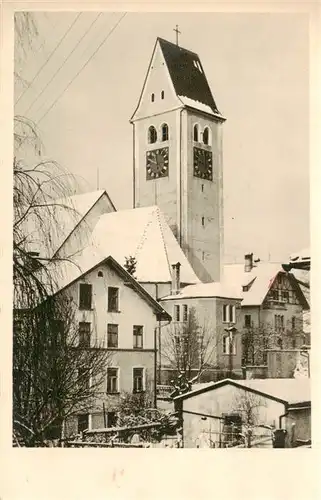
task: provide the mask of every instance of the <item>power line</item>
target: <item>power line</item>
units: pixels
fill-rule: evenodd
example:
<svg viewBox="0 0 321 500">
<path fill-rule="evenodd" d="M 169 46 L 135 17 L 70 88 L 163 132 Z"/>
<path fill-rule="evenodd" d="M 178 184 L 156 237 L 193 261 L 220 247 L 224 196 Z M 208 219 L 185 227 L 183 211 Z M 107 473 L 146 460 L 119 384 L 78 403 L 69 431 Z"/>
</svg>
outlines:
<svg viewBox="0 0 321 500">
<path fill-rule="evenodd" d="M 96 16 L 96 17 L 87 29 L 84 34 L 83 34 L 67 57 L 60 66 L 46 85 L 30 105 L 24 114 L 26 115 L 33 106 L 37 100 L 38 100 L 48 87 L 70 58 L 77 48 L 81 42 L 85 37 L 102 14 L 102 12 Z"/>
<path fill-rule="evenodd" d="M 21 99 L 32 85 L 38 76 L 58 49 L 62 43 L 82 14 L 82 12 L 77 15 L 68 28 L 54 49 L 49 55 L 48 57 L 35 75 L 32 80 L 20 95 L 16 101 L 15 106 Z"/>
<path fill-rule="evenodd" d="M 38 125 L 42 120 L 50 111 L 71 85 L 83 70 L 88 64 L 90 61 L 97 53 L 120 23 L 124 18 L 126 16 L 127 12 L 125 12 L 117 22 L 108 33 L 107 35 L 92 54 L 87 60 L 77 73 L 68 84 L 62 92 L 48 109 L 41 117 L 37 122 L 36 125 Z"/>
</svg>

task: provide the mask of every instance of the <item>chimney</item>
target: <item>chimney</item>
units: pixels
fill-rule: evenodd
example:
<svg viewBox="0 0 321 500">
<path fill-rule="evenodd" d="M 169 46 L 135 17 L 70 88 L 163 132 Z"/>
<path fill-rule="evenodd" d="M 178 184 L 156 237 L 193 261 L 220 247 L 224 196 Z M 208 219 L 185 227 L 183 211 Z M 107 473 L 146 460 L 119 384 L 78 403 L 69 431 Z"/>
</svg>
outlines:
<svg viewBox="0 0 321 500">
<path fill-rule="evenodd" d="M 171 294 L 178 294 L 180 291 L 180 266 L 181 266 L 180 262 L 175 263 L 177 264 L 172 264 L 172 285 Z"/>
<path fill-rule="evenodd" d="M 253 266 L 253 253 L 249 253 L 251 254 L 246 254 L 244 257 L 244 271 L 246 272 L 250 272 L 252 270 Z"/>
</svg>

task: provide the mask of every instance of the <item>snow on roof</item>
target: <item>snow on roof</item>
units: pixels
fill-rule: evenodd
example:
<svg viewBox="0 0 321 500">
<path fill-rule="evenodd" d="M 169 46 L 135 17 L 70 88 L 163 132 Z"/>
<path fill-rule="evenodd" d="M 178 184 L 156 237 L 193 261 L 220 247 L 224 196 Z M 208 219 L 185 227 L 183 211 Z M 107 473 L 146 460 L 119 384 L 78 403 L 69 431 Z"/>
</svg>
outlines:
<svg viewBox="0 0 321 500">
<path fill-rule="evenodd" d="M 106 257 L 111 256 L 123 267 L 125 263 L 125 257 L 133 256 L 137 259 L 136 276 L 138 282 L 166 282 L 171 281 L 171 264 L 181 262 L 181 281 L 187 283 L 199 283 L 198 279 L 182 251 L 179 245 L 158 207 L 154 206 L 108 213 L 100 217 L 93 231 L 88 245 L 80 252 L 72 257 L 70 262 L 64 261 L 53 265 L 57 283 L 56 288 L 61 289 L 103 261 Z"/>
<path fill-rule="evenodd" d="M 244 264 L 228 264 L 224 266 L 223 277 L 223 282 L 235 287 L 239 290 L 242 297 L 243 297 L 242 306 L 261 305 L 275 277 L 282 269 L 281 264 L 277 263 L 263 262 L 259 262 L 257 266 L 255 266 L 248 272 L 244 272 Z M 248 291 L 243 292 L 242 288 L 248 285 L 253 282 L 253 283 Z"/>
<path fill-rule="evenodd" d="M 310 378 L 297 378 L 285 379 L 287 378 L 278 379 L 272 378 L 274 379 L 258 379 L 236 380 L 227 379 L 216 382 L 193 385 L 193 390 L 185 394 L 176 397 L 175 399 L 183 399 L 195 396 L 204 392 L 214 390 L 224 385 L 233 385 L 237 387 L 241 387 L 248 388 L 255 392 L 263 394 L 282 401 L 291 405 L 307 402 L 311 402 L 311 387 Z"/>
<path fill-rule="evenodd" d="M 229 298 L 242 299 L 240 291 L 234 288 L 223 283 L 215 282 L 210 283 L 201 283 L 184 287 L 179 294 L 174 295 L 170 295 L 161 299 L 166 300 L 182 299 L 198 297 L 206 298 L 215 297 Z"/>
<path fill-rule="evenodd" d="M 214 116 L 216 116 L 222 119 L 222 114 L 221 116 L 219 112 L 214 113 L 211 107 L 210 106 L 199 101 L 194 100 L 185 96 L 179 95 L 178 96 L 179 98 L 183 103 L 185 105 L 201 111 L 203 111 Z"/>
<path fill-rule="evenodd" d="M 44 242 L 43 233 L 38 228 L 38 222 L 35 218 L 34 224 L 31 216 L 28 219 L 28 231 L 32 233 L 30 249 L 39 252 L 41 257 L 45 257 L 53 255 L 58 250 L 74 229 L 104 193 L 108 196 L 104 190 L 98 190 L 96 191 L 74 195 L 64 198 L 54 200 L 52 206 L 48 206 L 48 217 L 50 220 L 50 233 Z"/>
<path fill-rule="evenodd" d="M 210 112 L 210 114 L 215 114 L 222 118 L 218 110 L 200 60 L 197 54 L 178 45 L 158 37 L 157 42 L 160 46 L 177 96 L 184 96 L 190 100 L 190 106 L 194 108 L 196 103 L 202 103 L 206 108 L 206 112 Z"/>
<path fill-rule="evenodd" d="M 310 260 L 311 257 L 310 248 L 306 248 L 298 252 L 294 252 L 290 257 L 290 261 L 299 261 Z"/>
<path fill-rule="evenodd" d="M 101 216 L 92 234 L 91 244 L 104 255 L 112 255 L 122 266 L 125 262 L 125 257 L 132 256 L 136 258 L 137 263 L 135 276 L 139 282 L 166 282 L 171 281 L 171 265 L 177 262 L 181 262 L 181 282 L 186 283 L 199 283 L 198 279 L 172 232 L 165 220 L 164 216 L 157 206 L 152 206 L 119 211 Z"/>
</svg>

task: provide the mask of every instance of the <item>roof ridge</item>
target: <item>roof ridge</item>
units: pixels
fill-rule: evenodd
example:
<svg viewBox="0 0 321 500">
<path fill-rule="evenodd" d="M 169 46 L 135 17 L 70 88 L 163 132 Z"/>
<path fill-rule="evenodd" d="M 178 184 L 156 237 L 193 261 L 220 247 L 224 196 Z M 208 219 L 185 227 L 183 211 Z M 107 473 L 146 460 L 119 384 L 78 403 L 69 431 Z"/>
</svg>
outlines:
<svg viewBox="0 0 321 500">
<path fill-rule="evenodd" d="M 181 50 L 183 50 L 198 57 L 198 59 L 200 59 L 198 54 L 195 52 L 191 50 L 181 46 L 173 42 L 171 42 L 161 37 L 157 37 L 157 40 L 161 41 L 174 46 Z"/>
</svg>

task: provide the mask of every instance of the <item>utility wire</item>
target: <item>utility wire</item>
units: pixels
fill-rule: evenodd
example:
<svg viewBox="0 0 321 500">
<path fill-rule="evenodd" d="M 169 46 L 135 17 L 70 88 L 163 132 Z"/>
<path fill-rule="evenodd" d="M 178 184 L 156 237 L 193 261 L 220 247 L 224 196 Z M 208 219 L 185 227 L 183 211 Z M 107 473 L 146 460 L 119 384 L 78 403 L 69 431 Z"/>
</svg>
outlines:
<svg viewBox="0 0 321 500">
<path fill-rule="evenodd" d="M 48 57 L 35 75 L 32 80 L 19 96 L 15 103 L 16 106 L 17 104 L 33 84 L 36 79 L 43 69 L 47 64 L 51 58 L 55 53 L 71 30 L 78 20 L 79 18 L 82 14 L 82 12 L 77 15 L 64 34 L 54 49 L 49 55 Z"/>
<path fill-rule="evenodd" d="M 117 27 L 124 18 L 126 16 L 127 12 L 125 12 L 117 22 L 108 33 L 107 35 L 92 54 L 87 60 L 77 73 L 68 84 L 63 91 L 56 99 L 53 103 L 37 122 L 36 125 L 38 125 L 42 120 L 51 110 L 58 101 L 68 89 L 75 80 L 88 64 L 90 61 L 97 53 Z"/>
<path fill-rule="evenodd" d="M 66 58 L 61 65 L 53 75 L 52 77 L 35 99 L 33 101 L 25 112 L 25 116 L 33 106 L 37 100 L 38 100 L 48 87 L 57 75 L 65 65 L 77 48 L 81 42 L 85 37 L 102 14 L 102 12 L 96 16 L 96 17 L 81 37 L 76 44 L 73 49 Z"/>
</svg>

